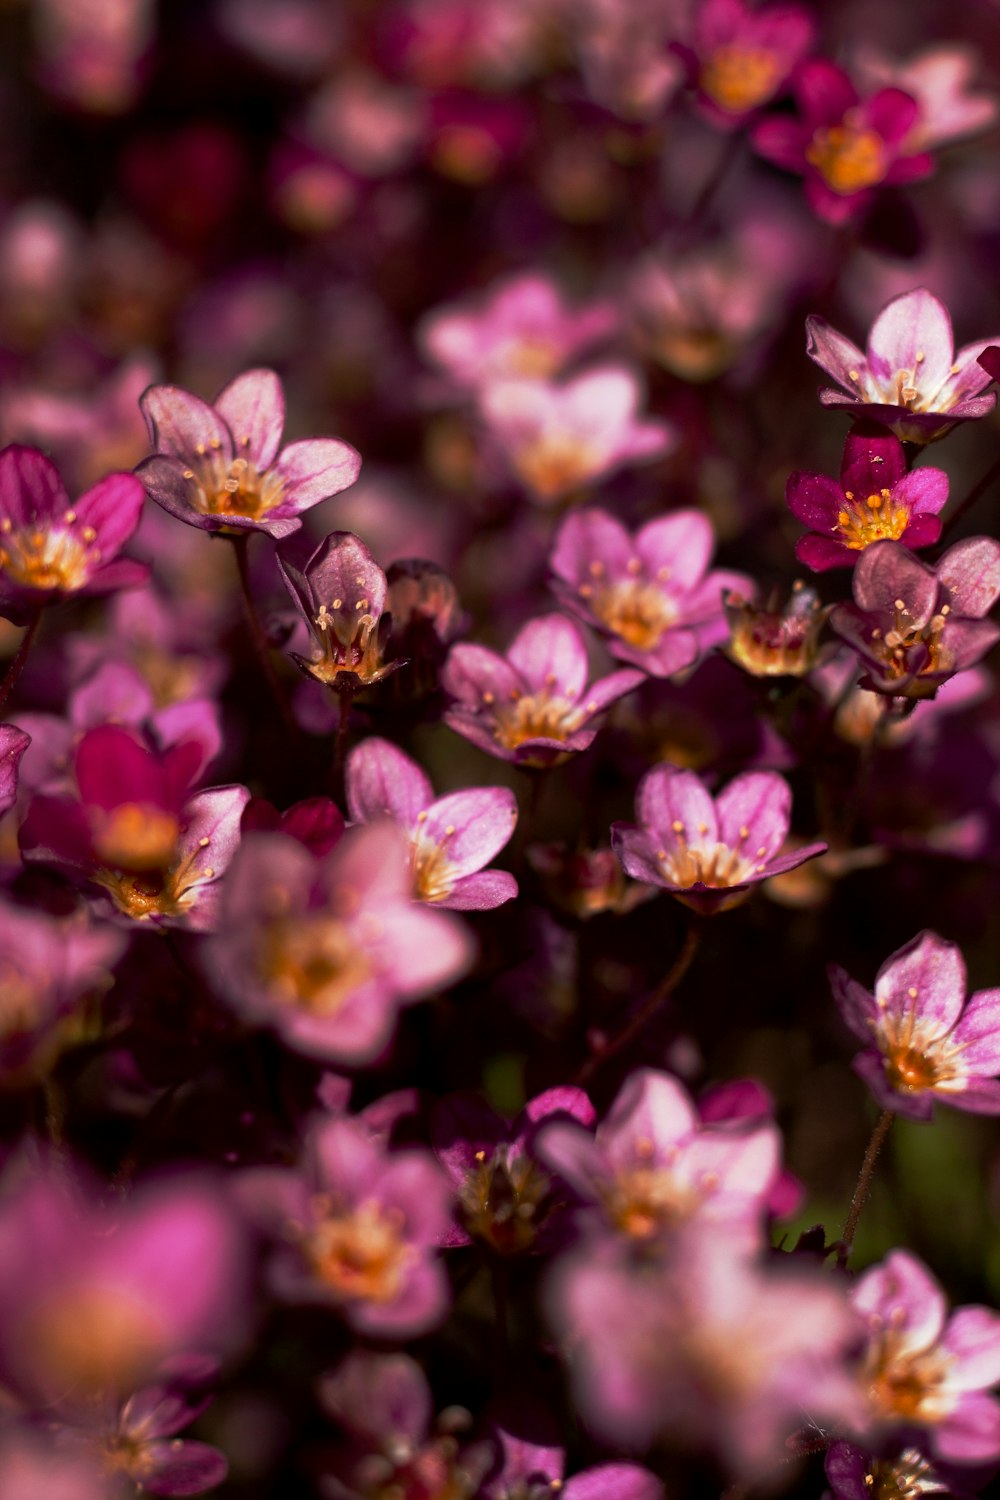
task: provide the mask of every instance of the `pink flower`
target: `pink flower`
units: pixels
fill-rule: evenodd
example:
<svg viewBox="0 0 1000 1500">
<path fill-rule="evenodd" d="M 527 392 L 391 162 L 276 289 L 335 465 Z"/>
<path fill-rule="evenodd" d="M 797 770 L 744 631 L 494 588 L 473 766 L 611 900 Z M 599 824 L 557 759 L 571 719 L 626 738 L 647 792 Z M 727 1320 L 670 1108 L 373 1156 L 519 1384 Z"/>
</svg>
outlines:
<svg viewBox="0 0 1000 1500">
<path fill-rule="evenodd" d="M 723 594 L 726 589 L 750 587 L 748 578 L 728 571 L 708 571 L 714 539 L 710 522 L 700 511 L 682 510 L 654 519 L 632 535 L 612 516 L 604 510 L 588 509 L 568 515 L 556 535 L 550 562 L 556 577 L 554 589 L 561 603 L 603 633 L 613 655 L 657 677 L 668 677 L 692 665 L 705 650 L 725 637 Z"/>
<path fill-rule="evenodd" d="M 868 1083 L 882 1107 L 918 1119 L 931 1119 L 934 1101 L 976 1113 L 1000 1114 L 1000 1033 L 1000 989 L 977 992 L 966 1001 L 966 972 L 959 948 L 926 931 L 892 955 L 879 969 L 873 995 L 836 966 L 829 971 L 833 994 L 845 1022 L 867 1047 L 855 1060 L 854 1069 Z"/>
<path fill-rule="evenodd" d="M 972 136 L 990 128 L 998 117 L 998 101 L 995 93 L 973 92 L 970 86 L 979 62 L 976 52 L 962 43 L 933 44 L 901 61 L 866 46 L 855 49 L 853 56 L 854 74 L 869 88 L 893 87 L 903 90 L 917 102 L 919 114 L 904 144 L 912 151 L 928 150 Z"/>
<path fill-rule="evenodd" d="M 985 338 L 955 351 L 950 315 L 939 299 L 923 287 L 893 298 L 879 313 L 870 330 L 866 354 L 817 315 L 807 318 L 807 353 L 842 389 L 825 388 L 819 392 L 823 406 L 848 409 L 857 417 L 866 416 L 890 428 L 901 440 L 922 444 L 943 437 L 958 421 L 978 418 L 993 410 L 997 400 L 996 392 L 983 393 L 991 375 L 978 364 L 979 357 L 996 339 Z"/>
<path fill-rule="evenodd" d="M 148 571 L 144 564 L 117 556 L 138 526 L 144 497 L 141 484 L 131 474 L 110 474 L 72 504 L 56 468 L 41 452 L 15 443 L 0 451 L 0 615 L 16 624 L 25 624 L 39 607 L 68 597 L 106 593 L 143 583 Z"/>
<path fill-rule="evenodd" d="M 807 844 L 781 855 L 790 824 L 791 792 L 783 778 L 774 772 L 748 772 L 734 778 L 715 799 L 696 774 L 666 765 L 653 767 L 640 781 L 635 800 L 639 826 L 617 823 L 612 826 L 612 843 L 627 873 L 635 879 L 667 889 L 686 905 L 706 915 L 730 909 L 746 899 L 754 885 L 793 868 L 826 850 L 824 843 Z"/>
<path fill-rule="evenodd" d="M 302 512 L 353 484 L 360 470 L 360 457 L 350 445 L 334 439 L 308 439 L 280 448 L 285 411 L 281 382 L 272 370 L 260 369 L 243 373 L 223 389 L 212 406 L 176 386 L 154 385 L 145 392 L 140 403 L 156 453 L 141 463 L 136 472 L 152 498 L 174 517 L 209 531 L 261 530 L 277 539 L 300 529 Z"/>
<path fill-rule="evenodd" d="M 301 566 L 294 546 L 278 555 L 278 568 L 307 628 L 313 649 L 309 658 L 290 652 L 297 666 L 306 675 L 339 693 L 351 696 L 376 683 L 405 664 L 399 660 L 387 661 L 385 654 L 391 622 L 384 610 L 388 581 L 363 542 L 349 531 L 330 533 Z"/>
<path fill-rule="evenodd" d="M 804 175 L 806 199 L 816 214 L 829 223 L 841 226 L 867 209 L 873 200 L 875 187 L 919 181 L 933 170 L 931 156 L 907 150 L 907 139 L 919 112 L 915 100 L 898 88 L 885 88 L 862 100 L 848 74 L 827 59 L 815 57 L 801 64 L 793 85 L 802 119 L 766 118 L 754 128 L 751 139 L 756 150 L 773 164 Z"/>
<path fill-rule="evenodd" d="M 664 456 L 675 445 L 674 429 L 661 419 L 641 420 L 636 416 L 641 394 L 638 378 L 628 367 L 610 365 L 585 372 L 560 386 L 537 380 L 496 380 L 480 393 L 480 411 L 493 446 L 512 473 L 538 503 L 550 506 L 597 482 L 628 463 Z"/>
<path fill-rule="evenodd" d="M 738 0 L 705 0 L 694 9 L 694 20 L 690 43 L 680 50 L 689 57 L 701 112 L 711 121 L 727 130 L 743 124 L 753 113 L 773 99 L 808 52 L 815 38 L 815 20 L 804 7 L 794 4 L 771 4 L 752 9 Z"/>
<path fill-rule="evenodd" d="M 867 1325 L 868 1340 L 859 1381 L 868 1403 L 868 1416 L 861 1429 L 865 1436 L 915 1441 L 940 1460 L 962 1464 L 981 1463 L 1000 1459 L 1000 1401 L 986 1392 L 1000 1381 L 1000 1314 L 982 1306 L 962 1306 L 948 1316 L 944 1292 L 925 1266 L 913 1254 L 897 1249 L 857 1279 L 850 1300 Z"/>
<path fill-rule="evenodd" d="M 416 763 L 389 742 L 372 736 L 359 743 L 348 755 L 345 769 L 347 806 L 353 823 L 370 823 L 388 816 L 406 835 L 410 843 L 414 899 L 453 910 L 485 910 L 501 905 L 518 894 L 515 878 L 504 871 L 482 869 L 509 840 L 517 820 L 517 802 L 510 789 L 497 787 L 469 788 L 435 800 L 430 780 Z"/>
<path fill-rule="evenodd" d="M 451 649 L 442 677 L 442 685 L 456 702 L 443 717 L 454 730 L 492 755 L 523 765 L 549 766 L 590 746 L 598 730 L 589 722 L 611 703 L 634 688 L 642 680 L 639 672 L 622 670 L 587 685 L 589 670 L 585 644 L 578 628 L 567 617 L 556 614 L 528 621 L 520 630 L 504 658 L 479 645 L 460 643 Z"/>
<path fill-rule="evenodd" d="M 796 557 L 815 571 L 855 564 L 858 553 L 879 539 L 901 540 L 911 549 L 932 545 L 941 535 L 940 513 L 948 498 L 948 476 L 932 466 L 909 470 L 901 442 L 883 429 L 854 427 L 848 437 L 843 451 L 839 483 L 823 475 L 795 471 L 789 477 L 785 495 L 791 512 L 815 533 L 798 539 L 795 549 Z"/>
</svg>

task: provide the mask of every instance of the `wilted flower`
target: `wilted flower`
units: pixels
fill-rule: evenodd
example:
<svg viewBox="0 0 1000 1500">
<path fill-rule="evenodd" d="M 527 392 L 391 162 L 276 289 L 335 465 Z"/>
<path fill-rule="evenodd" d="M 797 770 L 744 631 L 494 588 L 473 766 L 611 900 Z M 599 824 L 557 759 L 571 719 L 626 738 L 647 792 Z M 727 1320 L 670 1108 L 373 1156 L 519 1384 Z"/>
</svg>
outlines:
<svg viewBox="0 0 1000 1500">
<path fill-rule="evenodd" d="M 847 409 L 857 416 L 867 416 L 889 428 L 902 440 L 923 444 L 942 437 L 959 421 L 982 417 L 995 408 L 997 393 L 985 391 L 991 376 L 978 362 L 980 355 L 997 339 L 983 339 L 954 351 L 951 319 L 945 306 L 928 289 L 920 288 L 893 298 L 879 313 L 870 330 L 866 354 L 819 316 L 807 317 L 807 353 L 842 389 L 824 388 L 819 393 L 823 406 Z"/>
<path fill-rule="evenodd" d="M 725 612 L 730 631 L 729 643 L 723 648 L 730 659 L 752 676 L 804 676 L 816 666 L 819 658 L 819 636 L 830 609 L 821 607 L 819 596 L 800 581 L 795 582 L 788 603 L 782 608 L 773 600 L 764 605 L 756 604 L 735 591 L 724 595 Z"/>
<path fill-rule="evenodd" d="M 892 697 L 931 698 L 945 680 L 980 661 L 1000 637 L 1000 630 L 984 617 L 1000 595 L 1000 543 L 985 537 L 970 537 L 953 545 L 932 568 L 920 562 L 900 542 L 877 541 L 862 552 L 852 579 L 854 602 L 836 606 L 830 617 L 831 627 L 856 651 L 867 671 L 860 685 Z"/>
<path fill-rule="evenodd" d="M 617 823 L 612 826 L 612 842 L 629 876 L 666 889 L 693 910 L 706 914 L 727 910 L 745 900 L 754 885 L 786 871 L 825 851 L 825 843 L 808 844 L 780 854 L 790 826 L 791 792 L 783 778 L 774 772 L 748 772 L 734 778 L 715 799 L 695 773 L 663 765 L 648 771 L 639 784 L 635 800 L 639 826 Z"/>
<path fill-rule="evenodd" d="M 286 410 L 280 380 L 271 369 L 247 371 L 226 386 L 212 406 L 176 386 L 153 385 L 140 400 L 156 453 L 141 463 L 136 471 L 151 497 L 178 519 L 205 530 L 236 532 L 258 529 L 278 539 L 300 529 L 302 512 L 353 484 L 360 470 L 360 457 L 350 445 L 335 439 L 308 439 L 280 448 Z"/>
<path fill-rule="evenodd" d="M 1000 1006 L 1000 988 L 978 992 L 965 1001 L 966 973 L 960 949 L 925 931 L 891 956 L 878 971 L 873 995 L 836 966 L 829 971 L 834 997 L 847 1025 L 867 1046 L 855 1060 L 854 1069 L 868 1083 L 882 1107 L 918 1119 L 930 1119 L 935 1101 L 977 1113 L 1000 1114 Z"/>
<path fill-rule="evenodd" d="M 927 466 L 909 470 L 903 446 L 895 436 L 879 428 L 854 428 L 845 440 L 839 483 L 824 475 L 794 471 L 787 480 L 786 499 L 792 514 L 818 534 L 801 537 L 795 547 L 796 557 L 816 572 L 856 563 L 856 554 L 880 539 L 901 540 L 910 550 L 928 546 L 939 540 L 942 524 L 939 515 L 948 498 L 948 476 L 941 470 Z"/>
<path fill-rule="evenodd" d="M 517 819 L 517 802 L 510 789 L 498 787 L 469 788 L 435 800 L 432 785 L 420 766 L 388 741 L 369 736 L 350 752 L 345 767 L 347 807 L 352 821 L 365 824 L 388 817 L 405 833 L 410 843 L 414 899 L 454 910 L 484 910 L 500 905 L 517 895 L 517 882 L 509 872 L 482 868 L 511 838 Z"/>
<path fill-rule="evenodd" d="M 480 645 L 461 643 L 451 649 L 442 677 L 442 686 L 456 701 L 443 717 L 453 729 L 492 755 L 521 765 L 548 766 L 590 746 L 598 730 L 589 721 L 642 680 L 638 671 L 620 670 L 587 686 L 589 669 L 585 644 L 578 628 L 567 617 L 556 614 L 532 620 L 523 625 L 504 658 Z"/>
</svg>

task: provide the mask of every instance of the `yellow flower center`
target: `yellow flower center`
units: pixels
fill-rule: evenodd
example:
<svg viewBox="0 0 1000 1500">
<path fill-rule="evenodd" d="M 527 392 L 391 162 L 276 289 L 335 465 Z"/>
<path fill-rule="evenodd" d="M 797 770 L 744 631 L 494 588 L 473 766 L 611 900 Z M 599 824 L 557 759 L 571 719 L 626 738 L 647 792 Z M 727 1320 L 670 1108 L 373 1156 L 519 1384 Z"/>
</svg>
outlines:
<svg viewBox="0 0 1000 1500">
<path fill-rule="evenodd" d="M 942 1399 L 941 1387 L 947 1372 L 949 1358 L 938 1348 L 907 1350 L 896 1329 L 890 1325 L 873 1342 L 862 1377 L 870 1400 L 878 1417 L 885 1419 L 931 1423 L 937 1421 L 948 1409 L 947 1399 Z"/>
<path fill-rule="evenodd" d="M 512 689 L 510 701 L 497 707 L 494 737 L 498 744 L 509 750 L 515 750 L 527 741 L 541 739 L 564 741 L 579 728 L 586 714 L 579 705 L 564 698 L 553 696 L 546 690 L 533 694 L 522 694 Z"/>
<path fill-rule="evenodd" d="M 414 896 L 417 900 L 432 903 L 446 899 L 452 892 L 456 880 L 455 866 L 447 857 L 443 841 L 438 843 L 418 833 L 412 843 L 412 872 Z M 449 837 L 449 829 L 444 837 Z"/>
<path fill-rule="evenodd" d="M 216 872 L 212 866 L 198 868 L 197 863 L 210 843 L 206 836 L 175 864 L 167 868 L 151 868 L 142 872 L 126 871 L 116 867 L 98 869 L 91 878 L 107 890 L 118 910 L 135 921 L 149 921 L 156 917 L 178 917 L 184 915 L 196 901 L 198 888 L 214 879 Z"/>
<path fill-rule="evenodd" d="M 324 913 L 293 918 L 283 918 L 271 923 L 266 932 L 258 960 L 259 972 L 280 1000 L 316 1015 L 330 1016 L 336 1013 L 348 998 L 372 974 L 372 965 L 345 924 Z"/>
<path fill-rule="evenodd" d="M 873 542 L 885 539 L 898 540 L 906 530 L 910 516 L 906 506 L 891 504 L 891 491 L 884 488 L 877 493 L 870 494 L 863 500 L 856 500 L 852 492 L 845 492 L 846 505 L 839 511 L 837 519 L 845 543 L 851 550 L 862 550 Z"/>
<path fill-rule="evenodd" d="M 526 336 L 512 342 L 505 352 L 503 363 L 505 370 L 511 374 L 524 378 L 543 380 L 557 373 L 563 362 L 562 355 L 554 343 L 541 337 Z"/>
<path fill-rule="evenodd" d="M 372 684 L 386 675 L 378 629 L 381 617 L 370 612 L 370 601 L 366 598 L 357 599 L 353 617 L 344 614 L 344 600 L 335 597 L 329 605 L 322 603 L 314 622 L 322 648 L 322 654 L 309 663 L 309 672 L 317 680 L 336 689 L 338 679 L 346 673 L 358 677 L 363 684 Z"/>
<path fill-rule="evenodd" d="M 198 444 L 196 467 L 184 470 L 184 477 L 196 487 L 193 499 L 196 509 L 203 514 L 214 516 L 238 516 L 256 520 L 270 512 L 280 503 L 284 490 L 284 479 L 273 469 L 260 472 L 253 461 L 245 456 L 238 456 L 226 464 L 220 443 L 217 438 L 210 445 Z M 241 446 L 249 447 L 249 438 L 244 438 Z"/>
<path fill-rule="evenodd" d="M 513 460 L 517 473 L 538 498 L 552 500 L 580 487 L 598 471 L 601 465 L 601 455 L 594 447 L 583 442 L 576 436 L 563 432 L 552 432 L 539 437 L 519 450 Z"/>
<path fill-rule="evenodd" d="M 721 108 L 729 113 L 740 114 L 755 108 L 770 98 L 780 79 L 781 67 L 775 54 L 763 48 L 743 47 L 736 45 L 728 45 L 719 48 L 709 57 L 702 70 L 700 80 L 702 89 Z"/>
<path fill-rule="evenodd" d="M 73 591 L 84 586 L 101 559 L 99 550 L 88 545 L 97 537 L 92 528 L 84 528 L 79 534 L 61 527 L 44 528 L 36 525 L 15 532 L 8 518 L 0 524 L 0 568 L 16 584 L 34 589 Z"/>
<path fill-rule="evenodd" d="M 172 814 L 149 804 L 124 803 L 102 816 L 92 837 L 95 851 L 108 866 L 130 870 L 160 870 L 168 867 L 173 858 L 180 829 L 178 821 Z"/>
<path fill-rule="evenodd" d="M 67 1290 L 60 1290 L 32 1316 L 21 1334 L 33 1365 L 52 1394 L 96 1394 L 109 1390 L 129 1391 L 139 1382 L 159 1353 L 165 1332 L 148 1307 L 111 1285 L 82 1284 Z"/>
<path fill-rule="evenodd" d="M 817 129 L 806 151 L 807 161 L 815 167 L 830 188 L 837 194 L 850 195 L 883 181 L 888 165 L 884 140 L 874 130 L 852 126 L 846 118 L 841 124 Z"/>
<path fill-rule="evenodd" d="M 610 1219 L 619 1230 L 634 1239 L 649 1240 L 688 1217 L 701 1201 L 701 1196 L 693 1186 L 684 1184 L 666 1167 L 638 1166 L 618 1174 L 605 1199 L 605 1208 Z"/>
<path fill-rule="evenodd" d="M 402 1213 L 371 1200 L 363 1203 L 351 1212 L 340 1215 L 331 1212 L 306 1234 L 302 1248 L 316 1276 L 347 1300 L 384 1304 L 399 1296 L 406 1271 L 416 1252 L 402 1237 L 404 1222 Z"/>
</svg>

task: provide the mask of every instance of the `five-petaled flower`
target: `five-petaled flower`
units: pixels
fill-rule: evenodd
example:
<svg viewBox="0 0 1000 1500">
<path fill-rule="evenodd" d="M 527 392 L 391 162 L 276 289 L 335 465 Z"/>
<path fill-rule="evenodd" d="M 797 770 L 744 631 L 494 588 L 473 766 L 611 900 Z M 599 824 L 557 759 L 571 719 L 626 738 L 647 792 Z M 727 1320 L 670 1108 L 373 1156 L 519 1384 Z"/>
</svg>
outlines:
<svg viewBox="0 0 1000 1500">
<path fill-rule="evenodd" d="M 883 1107 L 919 1120 L 931 1119 L 935 1100 L 975 1113 L 1000 1114 L 1000 1029 L 1000 989 L 979 991 L 966 1000 L 966 971 L 959 948 L 926 931 L 895 953 L 879 968 L 873 995 L 838 966 L 830 967 L 832 993 L 847 1025 L 867 1046 L 853 1064 Z"/>
<path fill-rule="evenodd" d="M 145 392 L 140 403 L 156 451 L 136 471 L 150 496 L 173 516 L 202 529 L 235 533 L 258 529 L 277 539 L 299 530 L 301 513 L 353 484 L 360 470 L 360 455 L 348 444 L 336 439 L 306 439 L 281 448 L 285 411 L 281 382 L 272 370 L 259 369 L 245 372 L 225 387 L 212 405 L 173 385 L 154 385 Z"/>
<path fill-rule="evenodd" d="M 849 409 L 855 416 L 867 416 L 890 429 L 902 440 L 922 445 L 943 436 L 959 421 L 982 417 L 995 408 L 997 393 L 985 391 L 993 373 L 980 366 L 979 357 L 997 338 L 979 340 L 955 351 L 951 319 L 945 306 L 928 290 L 922 287 L 893 298 L 877 315 L 869 334 L 866 353 L 816 315 L 806 319 L 808 354 L 841 388 L 823 388 L 818 396 L 825 407 Z"/>
</svg>

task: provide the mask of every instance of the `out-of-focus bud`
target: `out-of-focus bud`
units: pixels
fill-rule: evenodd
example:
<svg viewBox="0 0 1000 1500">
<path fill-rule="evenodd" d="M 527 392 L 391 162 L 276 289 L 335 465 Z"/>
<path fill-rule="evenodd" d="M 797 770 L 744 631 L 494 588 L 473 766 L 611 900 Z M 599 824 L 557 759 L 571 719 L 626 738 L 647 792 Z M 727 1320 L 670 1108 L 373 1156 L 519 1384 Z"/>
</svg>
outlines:
<svg viewBox="0 0 1000 1500">
<path fill-rule="evenodd" d="M 610 848 L 572 850 L 562 843 L 533 844 L 526 852 L 528 863 L 542 881 L 546 894 L 555 906 L 580 920 L 585 920 L 604 912 L 625 913 L 651 896 L 651 890 L 627 879 L 619 862 Z"/>
</svg>

